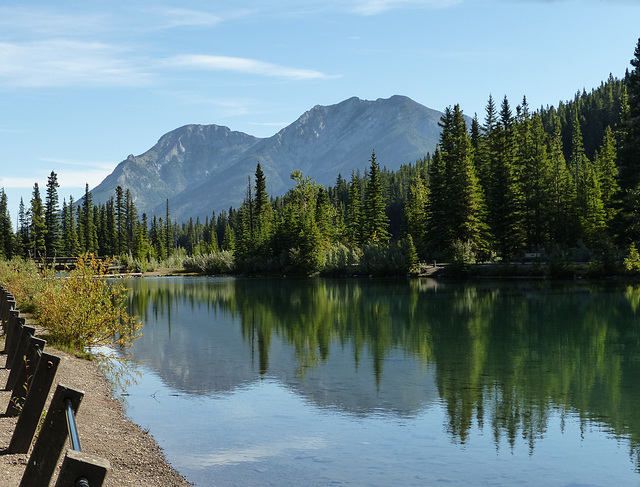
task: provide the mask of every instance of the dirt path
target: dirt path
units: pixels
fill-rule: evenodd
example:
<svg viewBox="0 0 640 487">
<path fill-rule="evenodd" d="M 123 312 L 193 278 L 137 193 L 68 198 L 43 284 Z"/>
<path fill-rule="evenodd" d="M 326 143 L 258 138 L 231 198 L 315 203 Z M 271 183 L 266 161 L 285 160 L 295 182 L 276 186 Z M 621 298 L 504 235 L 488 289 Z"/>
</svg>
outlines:
<svg viewBox="0 0 640 487">
<path fill-rule="evenodd" d="M 144 486 L 177 487 L 191 485 L 167 464 L 162 451 L 151 436 L 126 418 L 124 409 L 118 401 L 112 397 L 112 389 L 104 374 L 91 362 L 48 348 L 47 352 L 62 357 L 53 388 L 59 383 L 78 390 L 84 391 L 85 395 L 78 411 L 77 422 L 83 451 L 107 459 L 111 464 L 111 471 L 104 485 L 112 487 L 119 486 Z M 29 454 L 6 454 L 17 419 L 0 417 L 0 487 L 13 487 L 19 485 Z M 10 370 L 5 369 L 6 355 L 0 354 L 0 388 L 4 389 Z M 0 391 L 0 414 L 4 413 L 10 398 L 10 391 Z M 0 341 L 0 350 L 4 350 L 4 336 Z"/>
</svg>

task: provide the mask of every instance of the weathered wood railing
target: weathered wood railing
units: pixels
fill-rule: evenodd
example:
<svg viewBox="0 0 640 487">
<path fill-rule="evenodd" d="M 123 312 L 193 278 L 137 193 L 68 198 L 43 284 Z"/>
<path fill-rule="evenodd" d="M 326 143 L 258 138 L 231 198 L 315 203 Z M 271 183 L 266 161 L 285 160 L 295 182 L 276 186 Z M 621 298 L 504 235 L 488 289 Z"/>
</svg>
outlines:
<svg viewBox="0 0 640 487">
<path fill-rule="evenodd" d="M 25 320 L 16 309 L 15 298 L 0 286 L 0 319 L 5 337 L 6 368 L 10 370 L 5 390 L 12 393 L 4 416 L 19 416 L 6 453 L 28 453 L 54 381 L 60 358 L 44 352 L 45 340 L 35 337 L 35 328 L 26 325 Z M 58 384 L 32 451 L 20 485 L 22 487 L 49 485 L 59 459 L 68 437 L 71 438 L 71 449 L 67 450 L 55 487 L 101 487 L 110 467 L 109 461 L 81 451 L 75 415 L 85 393 Z"/>
</svg>

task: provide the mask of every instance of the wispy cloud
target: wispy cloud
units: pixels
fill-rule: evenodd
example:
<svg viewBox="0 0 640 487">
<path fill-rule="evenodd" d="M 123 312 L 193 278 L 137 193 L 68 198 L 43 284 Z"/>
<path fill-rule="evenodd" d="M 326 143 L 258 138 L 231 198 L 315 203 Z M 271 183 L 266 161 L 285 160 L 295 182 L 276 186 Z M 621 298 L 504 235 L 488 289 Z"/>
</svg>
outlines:
<svg viewBox="0 0 640 487">
<path fill-rule="evenodd" d="M 115 162 L 99 161 L 74 160 L 51 158 L 41 158 L 40 161 L 47 164 L 47 169 L 35 171 L 34 176 L 12 176 L 0 178 L 0 187 L 8 188 L 21 189 L 33 188 L 35 182 L 37 182 L 40 188 L 46 187 L 47 181 L 52 169 L 56 174 L 60 186 L 68 189 L 73 188 L 84 188 L 86 183 L 91 187 L 97 186 L 102 180 L 112 172 L 116 165 Z"/>
<path fill-rule="evenodd" d="M 365 15 L 376 15 L 390 10 L 406 8 L 445 8 L 462 3 L 462 0 L 353 0 L 353 12 Z"/>
<path fill-rule="evenodd" d="M 161 19 L 160 28 L 186 27 L 203 27 L 216 25 L 225 20 L 223 17 L 212 13 L 200 10 L 173 8 L 166 9 L 156 9 L 149 11 Z"/>
<path fill-rule="evenodd" d="M 289 67 L 248 58 L 221 56 L 189 54 L 185 55 L 175 56 L 166 60 L 166 65 L 171 67 L 193 69 L 199 69 L 215 71 L 223 71 L 270 77 L 274 77 L 292 80 L 310 80 L 325 79 L 333 77 L 333 76 L 314 70 Z"/>
<path fill-rule="evenodd" d="M 64 39 L 52 39 L 23 43 L 0 43 L 0 80 L 5 86 L 20 87 L 113 86 L 137 86 L 149 83 L 150 74 L 144 71 L 129 58 L 125 54 L 123 49 L 109 44 L 97 42 L 86 42 Z"/>
<path fill-rule="evenodd" d="M 54 9 L 46 8 L 10 6 L 12 7 L 0 7 L 0 32 L 5 36 L 10 35 L 16 38 L 42 38 L 63 36 L 68 37 L 75 37 L 87 35 L 94 36 L 101 32 L 114 30 L 117 26 L 109 14 L 96 12 L 87 14 L 65 12 L 60 13 Z"/>
<path fill-rule="evenodd" d="M 114 165 L 113 161 L 102 161 L 80 160 L 75 160 L 60 158 L 40 157 L 39 161 L 52 165 L 72 166 L 76 166 L 86 168 L 91 168 L 101 170 L 113 169 Z"/>
</svg>

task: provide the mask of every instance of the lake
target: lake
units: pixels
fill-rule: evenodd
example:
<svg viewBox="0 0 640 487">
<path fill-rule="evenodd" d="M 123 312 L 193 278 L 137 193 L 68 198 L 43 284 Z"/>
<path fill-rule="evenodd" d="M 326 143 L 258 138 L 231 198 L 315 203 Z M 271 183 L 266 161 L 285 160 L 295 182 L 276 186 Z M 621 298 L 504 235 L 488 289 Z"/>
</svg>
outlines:
<svg viewBox="0 0 640 487">
<path fill-rule="evenodd" d="M 571 282 L 444 282 L 433 280 L 244 279 L 211 277 L 168 277 L 129 280 L 129 307 L 143 321 L 143 336 L 128 350 L 140 364 L 137 384 L 129 385 L 123 398 L 129 417 L 152 434 L 164 450 L 169 463 L 198 486 L 335 486 L 514 485 L 583 486 L 640 485 L 640 286 L 636 284 Z"/>
</svg>

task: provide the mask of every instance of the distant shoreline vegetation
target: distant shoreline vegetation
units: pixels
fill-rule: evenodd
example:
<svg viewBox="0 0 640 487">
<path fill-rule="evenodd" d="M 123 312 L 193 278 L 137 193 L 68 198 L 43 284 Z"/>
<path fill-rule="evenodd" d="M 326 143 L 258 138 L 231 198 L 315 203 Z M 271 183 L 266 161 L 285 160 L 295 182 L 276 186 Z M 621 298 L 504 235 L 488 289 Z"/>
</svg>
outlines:
<svg viewBox="0 0 640 487">
<path fill-rule="evenodd" d="M 513 112 L 506 97 L 498 104 L 490 95 L 482 124 L 476 114 L 469 128 L 459 105 L 446 108 L 440 122 L 441 135 L 434 153 L 392 172 L 380 166 L 373 151 L 365 175 L 353 171 L 348 181 L 339 174 L 333 187 L 325 188 L 297 170 L 290 175 L 296 185 L 283 196 L 269 197 L 267 182 L 259 162 L 252 178 L 249 174 L 243 205 L 202 220 L 172 221 L 168 200 L 164 217 L 139 215 L 130 191 L 119 186 L 106 204 L 94 204 L 87 184 L 81 205 L 64 200 L 60 209 L 56 172 L 51 171 L 43 200 L 36 182 L 28 207 L 20 200 L 17 231 L 13 231 L 4 190 L 0 191 L 0 259 L 79 256 L 89 254 L 113 257 L 128 270 L 144 271 L 157 267 L 176 267 L 177 262 L 193 272 L 256 275 L 423 275 L 431 262 L 449 262 L 447 272 L 462 275 L 489 268 L 496 272 L 566 276 L 577 272 L 591 277 L 640 273 L 640 259 L 637 248 L 640 243 L 640 38 L 624 80 L 610 78 L 590 93 L 577 93 L 573 101 L 531 112 L 525 97 Z"/>
</svg>

